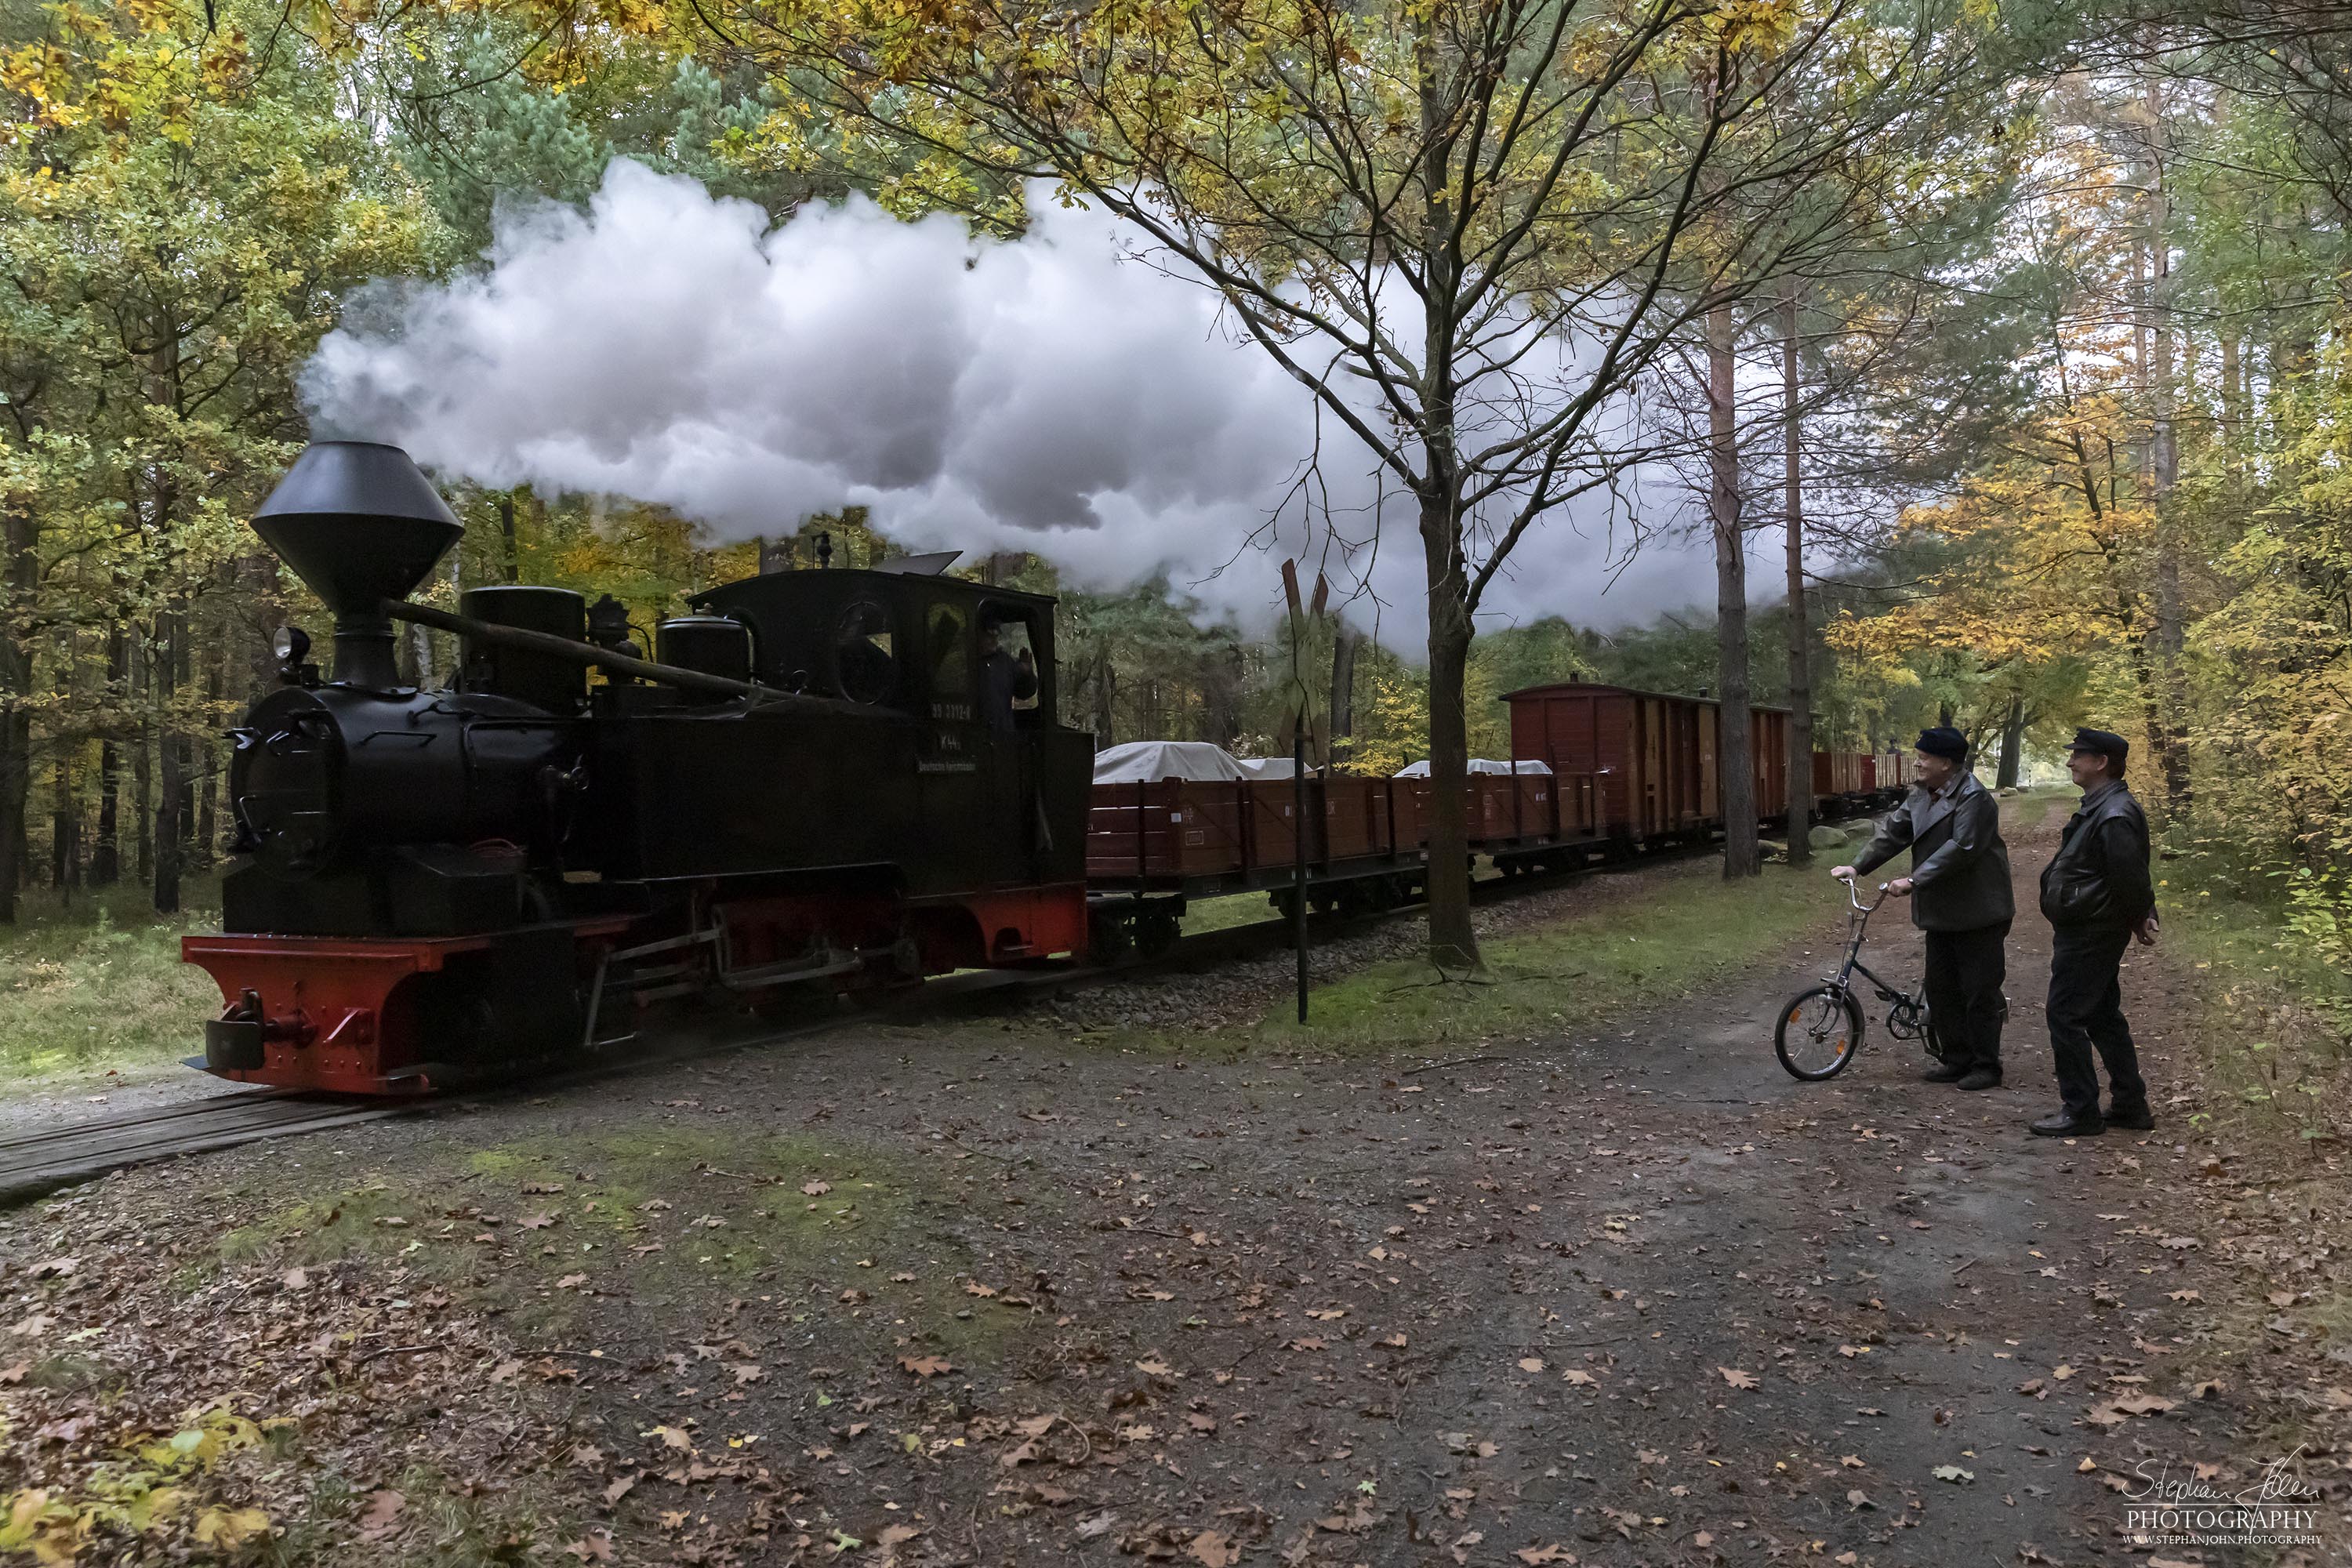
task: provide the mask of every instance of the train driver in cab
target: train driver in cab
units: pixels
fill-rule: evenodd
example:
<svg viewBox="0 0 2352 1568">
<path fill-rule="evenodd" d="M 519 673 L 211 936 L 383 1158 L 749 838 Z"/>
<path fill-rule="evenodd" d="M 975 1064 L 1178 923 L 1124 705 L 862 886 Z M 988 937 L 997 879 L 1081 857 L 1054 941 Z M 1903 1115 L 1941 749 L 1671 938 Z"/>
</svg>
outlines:
<svg viewBox="0 0 2352 1568">
<path fill-rule="evenodd" d="M 1007 617 L 997 616 L 983 616 L 979 629 L 980 689 L 983 719 L 992 731 L 1011 731 L 1015 728 L 1015 703 L 1034 700 L 1039 688 L 1034 658 L 1027 640 L 1025 625 L 1013 617 L 1013 624 L 1023 633 L 1017 658 L 1003 647 L 1003 625 Z"/>
</svg>

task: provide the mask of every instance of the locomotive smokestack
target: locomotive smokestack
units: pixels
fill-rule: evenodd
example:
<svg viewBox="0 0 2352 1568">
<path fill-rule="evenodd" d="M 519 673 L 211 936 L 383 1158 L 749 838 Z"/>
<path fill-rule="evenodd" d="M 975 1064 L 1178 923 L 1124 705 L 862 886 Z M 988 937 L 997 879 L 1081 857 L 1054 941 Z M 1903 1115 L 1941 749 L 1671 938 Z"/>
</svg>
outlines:
<svg viewBox="0 0 2352 1568">
<path fill-rule="evenodd" d="M 250 520 L 263 540 L 327 605 L 334 616 L 334 680 L 380 690 L 397 685 L 392 621 L 383 612 L 383 601 L 403 599 L 422 581 L 465 530 L 405 451 L 394 446 L 357 441 L 313 441 Z"/>
</svg>

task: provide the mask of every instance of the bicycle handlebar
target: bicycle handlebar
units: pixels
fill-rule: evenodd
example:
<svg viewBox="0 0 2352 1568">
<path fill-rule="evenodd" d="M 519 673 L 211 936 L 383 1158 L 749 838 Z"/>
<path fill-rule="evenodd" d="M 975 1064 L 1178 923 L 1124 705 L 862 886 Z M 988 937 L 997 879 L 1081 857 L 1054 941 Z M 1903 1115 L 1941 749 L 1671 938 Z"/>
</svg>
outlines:
<svg viewBox="0 0 2352 1568">
<path fill-rule="evenodd" d="M 1876 897 L 1870 902 L 1866 904 L 1862 901 L 1859 892 L 1861 878 L 1846 878 L 1851 907 L 1856 911 L 1865 915 L 1872 913 L 1884 903 L 1892 883 L 1883 882 L 1879 884 Z"/>
</svg>

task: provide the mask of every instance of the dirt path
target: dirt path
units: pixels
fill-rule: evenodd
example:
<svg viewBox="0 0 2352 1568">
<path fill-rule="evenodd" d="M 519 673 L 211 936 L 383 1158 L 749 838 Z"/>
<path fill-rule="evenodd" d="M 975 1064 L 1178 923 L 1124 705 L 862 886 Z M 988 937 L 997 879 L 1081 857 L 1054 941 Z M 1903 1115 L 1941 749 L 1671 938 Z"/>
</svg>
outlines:
<svg viewBox="0 0 2352 1568">
<path fill-rule="evenodd" d="M 291 1542 L 333 1563 L 366 1531 L 384 1560 L 462 1534 L 488 1561 L 992 1563 L 1676 1563 L 1818 1558 L 1849 1564 L 2125 1562 L 2122 1496 L 2167 1460 L 2241 1475 L 2268 1458 L 2231 1387 L 2210 1388 L 2195 1304 L 2241 1288 L 2215 1267 L 2204 1152 L 2182 1123 L 2168 1023 L 2144 1028 L 2158 1132 L 2057 1144 L 2022 1131 L 2053 1100 L 2040 1013 L 2047 931 L 2029 916 L 2011 947 L 2009 1086 L 1973 1096 L 1916 1082 L 1920 1062 L 1879 1034 L 1844 1079 L 1812 1087 L 1785 1078 L 1768 1044 L 1779 1000 L 1822 966 L 1835 931 L 1826 886 L 1822 927 L 1713 1002 L 1430 1071 L 1422 1058 L 1118 1055 L 1002 1026 L 877 1032 L 687 1068 L 596 1095 L 555 1096 L 125 1176 L 0 1227 L 0 1330 L 26 1350 L 8 1455 L 56 1489 L 108 1428 L 228 1390 L 296 1425 L 268 1485 L 232 1466 Z M 1873 952 L 1916 975 L 1916 939 L 1892 926 Z M 2047 847 L 2016 844 L 2021 910 Z M 89 1326 L 76 1375 L 55 1372 L 64 1336 Z M 70 1247 L 82 1260 L 63 1276 L 33 1268 Z M 60 1441 L 23 1436 L 87 1416 Z"/>
</svg>

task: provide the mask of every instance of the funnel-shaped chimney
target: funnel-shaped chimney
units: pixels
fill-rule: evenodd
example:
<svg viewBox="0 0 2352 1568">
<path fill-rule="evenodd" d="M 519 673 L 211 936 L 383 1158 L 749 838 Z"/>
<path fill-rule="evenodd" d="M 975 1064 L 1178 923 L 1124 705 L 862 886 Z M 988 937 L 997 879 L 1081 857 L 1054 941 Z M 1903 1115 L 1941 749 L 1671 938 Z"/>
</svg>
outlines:
<svg viewBox="0 0 2352 1568">
<path fill-rule="evenodd" d="M 320 441 L 310 444 L 253 516 L 252 525 L 266 542 L 329 607 L 335 616 L 335 680 L 380 689 L 396 685 L 392 622 L 381 612 L 382 600 L 404 598 L 422 581 L 464 531 L 457 519 L 404 451 L 394 446 L 354 441 Z"/>
</svg>

